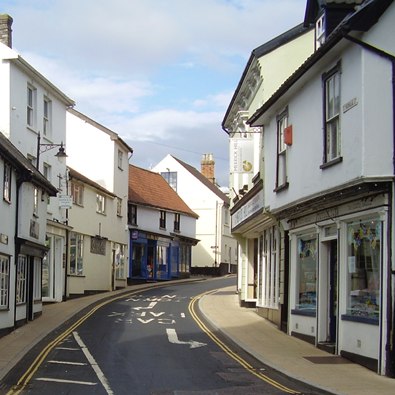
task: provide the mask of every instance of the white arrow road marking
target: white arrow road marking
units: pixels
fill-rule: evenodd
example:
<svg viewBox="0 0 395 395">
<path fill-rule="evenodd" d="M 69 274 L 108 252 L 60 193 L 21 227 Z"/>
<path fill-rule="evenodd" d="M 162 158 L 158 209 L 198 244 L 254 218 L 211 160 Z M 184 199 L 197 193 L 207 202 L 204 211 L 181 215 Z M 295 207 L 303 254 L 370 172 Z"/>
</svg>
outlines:
<svg viewBox="0 0 395 395">
<path fill-rule="evenodd" d="M 166 313 L 162 312 L 158 313 L 150 312 L 151 315 L 155 317 L 159 317 L 164 314 Z"/>
<path fill-rule="evenodd" d="M 168 337 L 169 342 L 173 344 L 177 344 L 186 345 L 186 344 L 190 345 L 190 348 L 197 348 L 208 345 L 206 343 L 202 343 L 198 342 L 192 340 L 187 342 L 181 341 L 179 340 L 175 329 L 171 328 L 167 328 L 166 330 Z"/>
<path fill-rule="evenodd" d="M 109 317 L 124 316 L 125 316 L 125 313 L 112 312 L 112 313 L 107 316 Z"/>
<path fill-rule="evenodd" d="M 137 320 L 144 324 L 146 324 L 152 321 L 154 321 L 153 317 L 152 319 L 150 319 L 144 320 L 140 318 L 137 319 Z"/>
<path fill-rule="evenodd" d="M 152 309 L 157 303 L 158 302 L 152 302 L 148 305 L 150 306 L 144 307 L 135 307 L 132 309 L 137 310 L 148 309 Z"/>
</svg>

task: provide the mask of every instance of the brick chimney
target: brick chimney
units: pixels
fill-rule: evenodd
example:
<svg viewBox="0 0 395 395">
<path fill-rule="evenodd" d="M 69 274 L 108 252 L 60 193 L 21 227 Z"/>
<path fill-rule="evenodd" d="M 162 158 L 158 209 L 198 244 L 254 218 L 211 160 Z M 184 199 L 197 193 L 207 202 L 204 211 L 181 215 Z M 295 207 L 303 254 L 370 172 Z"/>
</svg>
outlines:
<svg viewBox="0 0 395 395">
<path fill-rule="evenodd" d="M 202 160 L 201 163 L 201 173 L 209 180 L 213 183 L 215 183 L 215 179 L 214 168 L 215 163 L 213 159 L 213 155 L 211 154 L 203 154 Z"/>
<path fill-rule="evenodd" d="M 0 14 L 0 42 L 8 46 L 8 47 L 12 48 L 12 28 L 11 28 L 13 21 L 12 17 L 6 14 Z"/>
</svg>

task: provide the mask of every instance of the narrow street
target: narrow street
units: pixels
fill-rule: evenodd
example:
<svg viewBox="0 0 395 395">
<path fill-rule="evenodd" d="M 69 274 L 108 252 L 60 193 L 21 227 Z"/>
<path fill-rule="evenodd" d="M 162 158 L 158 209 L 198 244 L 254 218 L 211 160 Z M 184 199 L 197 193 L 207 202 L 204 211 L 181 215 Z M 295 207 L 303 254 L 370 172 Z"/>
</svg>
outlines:
<svg viewBox="0 0 395 395">
<path fill-rule="evenodd" d="M 198 296 L 206 292 L 234 284 L 235 277 L 209 280 L 181 285 L 170 285 L 132 293 L 104 305 L 93 313 L 89 312 L 80 320 L 80 324 L 63 329 L 65 337 L 42 353 L 42 361 L 33 368 L 24 360 L 13 371 L 26 372 L 31 377 L 23 388 L 14 387 L 9 394 L 131 394 L 279 394 L 293 393 L 316 394 L 320 393 L 270 370 L 216 333 L 203 323 L 197 307 Z"/>
</svg>

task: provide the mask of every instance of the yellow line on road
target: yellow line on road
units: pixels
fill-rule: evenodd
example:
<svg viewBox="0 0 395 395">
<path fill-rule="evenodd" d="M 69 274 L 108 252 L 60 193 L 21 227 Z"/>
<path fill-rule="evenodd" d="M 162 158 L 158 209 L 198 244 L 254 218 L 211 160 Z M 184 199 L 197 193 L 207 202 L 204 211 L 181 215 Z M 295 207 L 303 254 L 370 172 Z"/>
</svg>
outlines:
<svg viewBox="0 0 395 395">
<path fill-rule="evenodd" d="M 97 305 L 52 341 L 48 343 L 36 358 L 14 386 L 8 391 L 6 395 L 19 395 L 26 387 L 45 359 L 52 350 L 62 341 L 84 322 L 99 309 L 104 306 L 116 300 L 131 296 L 144 291 L 144 289 L 141 289 L 128 293 L 123 294 L 117 297 L 111 298 Z"/>
<path fill-rule="evenodd" d="M 291 389 L 272 379 L 266 375 L 262 373 L 257 371 L 246 361 L 240 356 L 232 350 L 217 337 L 201 320 L 196 313 L 195 305 L 203 296 L 217 292 L 218 290 L 211 291 L 205 292 L 193 298 L 189 304 L 188 308 L 190 313 L 192 317 L 201 329 L 227 354 L 236 361 L 249 372 L 261 380 L 269 384 L 278 389 L 290 394 L 300 394 L 300 392 Z"/>
</svg>

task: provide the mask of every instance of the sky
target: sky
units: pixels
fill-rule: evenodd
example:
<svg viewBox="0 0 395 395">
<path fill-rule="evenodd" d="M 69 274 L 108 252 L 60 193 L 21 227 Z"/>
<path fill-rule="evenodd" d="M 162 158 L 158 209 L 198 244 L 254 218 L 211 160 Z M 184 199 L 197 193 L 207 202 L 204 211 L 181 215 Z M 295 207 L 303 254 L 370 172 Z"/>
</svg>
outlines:
<svg viewBox="0 0 395 395">
<path fill-rule="evenodd" d="M 303 22 L 306 0 L 1 0 L 0 13 L 9 14 L 13 19 L 13 49 L 64 93 L 76 102 L 75 109 L 118 134 L 135 151 L 129 163 L 150 170 L 169 153 L 199 170 L 203 154 L 212 153 L 215 161 L 215 177 L 220 186 L 229 186 L 229 140 L 221 126 L 224 116 L 253 49 L 297 25 Z"/>
</svg>

